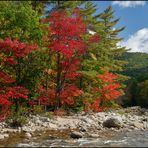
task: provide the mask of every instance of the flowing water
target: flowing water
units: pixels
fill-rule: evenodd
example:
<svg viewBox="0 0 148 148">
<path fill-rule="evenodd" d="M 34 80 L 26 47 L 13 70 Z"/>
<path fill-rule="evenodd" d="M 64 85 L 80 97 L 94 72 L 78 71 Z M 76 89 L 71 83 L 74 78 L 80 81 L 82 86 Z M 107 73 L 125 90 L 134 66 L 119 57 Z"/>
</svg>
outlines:
<svg viewBox="0 0 148 148">
<path fill-rule="evenodd" d="M 0 146 L 6 146 L 11 147 L 9 146 L 18 147 L 95 147 L 99 146 L 108 147 L 133 147 L 147 147 L 148 145 L 148 131 L 141 131 L 121 132 L 110 132 L 106 133 L 98 138 L 87 138 L 73 139 L 69 137 L 69 131 L 49 131 L 51 132 L 36 133 L 32 138 L 28 139 L 24 138 L 24 136 L 23 134 L 11 136 L 10 138 L 2 142 L 0 142 Z"/>
</svg>

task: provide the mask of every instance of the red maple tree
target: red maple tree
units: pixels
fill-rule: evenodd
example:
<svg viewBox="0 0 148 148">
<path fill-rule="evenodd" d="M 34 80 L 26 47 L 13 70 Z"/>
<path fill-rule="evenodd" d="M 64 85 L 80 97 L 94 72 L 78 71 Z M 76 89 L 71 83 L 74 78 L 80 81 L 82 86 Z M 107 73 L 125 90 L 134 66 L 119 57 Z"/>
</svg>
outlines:
<svg viewBox="0 0 148 148">
<path fill-rule="evenodd" d="M 78 71 L 78 70 L 80 66 L 80 58 L 86 51 L 86 44 L 82 39 L 82 34 L 83 36 L 86 32 L 86 27 L 79 13 L 78 9 L 75 9 L 73 13 L 69 16 L 66 12 L 66 11 L 61 10 L 57 10 L 51 13 L 49 18 L 45 21 L 50 23 L 50 25 L 48 29 L 49 31 L 49 42 L 50 42 L 48 47 L 52 56 L 53 54 L 56 58 L 56 87 L 54 88 L 49 88 L 46 92 L 46 97 L 48 97 L 49 103 L 53 102 L 54 106 L 55 104 L 55 109 L 57 109 L 62 105 L 74 106 L 75 102 L 74 98 L 80 95 L 82 91 L 78 89 L 75 84 L 75 80 L 81 75 Z M 44 95 L 42 96 L 45 96 L 45 92 Z"/>
<path fill-rule="evenodd" d="M 1 64 L 2 70 L 0 70 L 0 119 L 4 119 L 6 116 L 8 112 L 8 110 L 12 104 L 15 104 L 17 108 L 19 107 L 18 105 L 19 99 L 27 99 L 28 90 L 27 90 L 23 87 L 18 85 L 19 77 L 18 79 L 17 68 L 18 68 L 20 63 L 20 59 L 24 58 L 26 56 L 36 49 L 36 46 L 34 45 L 28 45 L 25 43 L 20 42 L 17 40 L 12 40 L 8 38 L 4 40 L 1 40 L 0 43 L 0 52 L 3 53 L 2 59 L 1 60 Z M 16 108 L 16 111 L 18 110 Z"/>
</svg>

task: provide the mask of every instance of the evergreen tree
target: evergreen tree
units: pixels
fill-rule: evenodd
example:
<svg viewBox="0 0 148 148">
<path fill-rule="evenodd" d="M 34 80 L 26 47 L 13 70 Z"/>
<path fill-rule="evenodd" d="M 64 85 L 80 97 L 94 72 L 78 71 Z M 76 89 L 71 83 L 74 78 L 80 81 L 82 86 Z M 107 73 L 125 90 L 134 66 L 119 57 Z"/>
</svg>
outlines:
<svg viewBox="0 0 148 148">
<path fill-rule="evenodd" d="M 125 27 L 117 28 L 116 29 L 116 25 L 120 19 L 114 19 L 114 12 L 111 6 L 109 6 L 104 12 L 100 14 L 95 17 L 98 21 L 98 24 L 101 24 L 95 26 L 97 33 L 100 33 L 101 35 L 101 41 L 98 47 L 97 48 L 98 52 L 96 56 L 100 65 L 101 66 L 106 67 L 104 66 L 110 67 L 110 70 L 113 71 L 121 71 L 122 69 L 122 67 L 126 62 L 122 60 L 118 60 L 117 58 L 122 55 L 126 51 L 124 47 L 118 47 L 117 44 L 118 43 L 123 39 L 119 37 L 119 33 L 125 29 Z M 102 26 L 101 31 L 100 29 L 100 25 Z"/>
</svg>

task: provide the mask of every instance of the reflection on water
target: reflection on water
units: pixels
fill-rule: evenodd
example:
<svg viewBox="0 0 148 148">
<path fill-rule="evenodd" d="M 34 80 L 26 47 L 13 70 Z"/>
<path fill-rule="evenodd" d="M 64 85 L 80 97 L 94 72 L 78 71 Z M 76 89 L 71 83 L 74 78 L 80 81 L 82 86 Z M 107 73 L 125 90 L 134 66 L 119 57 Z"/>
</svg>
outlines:
<svg viewBox="0 0 148 148">
<path fill-rule="evenodd" d="M 49 132 L 47 135 L 47 133 L 41 137 L 37 137 L 37 136 L 27 140 L 28 139 L 24 139 L 18 143 L 13 144 L 15 145 L 11 145 L 11 146 L 20 147 L 60 147 L 95 147 L 99 146 L 110 147 L 125 147 L 129 146 L 136 147 L 144 147 L 148 146 L 148 131 L 134 131 L 130 132 L 119 132 L 112 134 L 108 134 L 109 136 L 104 135 L 102 138 L 88 138 L 74 139 L 68 138 L 68 136 L 58 138 L 49 136 Z M 8 143 L 7 147 L 8 146 L 10 146 Z"/>
</svg>

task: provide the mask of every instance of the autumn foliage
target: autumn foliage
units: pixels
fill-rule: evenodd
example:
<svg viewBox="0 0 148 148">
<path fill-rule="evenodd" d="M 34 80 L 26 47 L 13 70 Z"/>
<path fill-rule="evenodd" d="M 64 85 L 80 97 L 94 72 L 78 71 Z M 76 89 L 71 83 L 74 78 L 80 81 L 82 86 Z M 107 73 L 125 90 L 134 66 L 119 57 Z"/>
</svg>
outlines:
<svg viewBox="0 0 148 148">
<path fill-rule="evenodd" d="M 48 66 L 42 72 L 44 75 L 41 76 L 41 81 L 39 81 L 35 87 L 35 97 L 29 97 L 30 93 L 30 90 L 25 88 L 21 79 L 21 69 L 20 69 L 23 59 L 27 57 L 34 52 L 36 52 L 37 46 L 28 44 L 17 40 L 12 40 L 9 38 L 0 41 L 0 96 L 0 120 L 4 120 L 11 110 L 11 106 L 15 106 L 16 113 L 24 101 L 30 108 L 30 111 L 34 106 L 53 107 L 55 111 L 55 115 L 65 115 L 66 113 L 65 108 L 74 108 L 77 103 L 77 98 L 84 100 L 81 97 L 84 92 L 83 88 L 80 89 L 78 84 L 80 79 L 84 76 L 81 72 L 82 68 L 82 63 L 83 57 L 88 56 L 89 48 L 89 44 L 94 43 L 99 43 L 102 38 L 98 35 L 88 35 L 87 39 L 83 39 L 87 34 L 87 27 L 80 15 L 79 9 L 75 9 L 70 16 L 66 11 L 60 10 L 55 11 L 51 12 L 50 17 L 43 20 L 43 22 L 48 24 L 46 30 L 48 33 L 48 46 L 45 47 L 48 49 L 48 61 L 46 64 Z M 87 101 L 87 97 L 83 102 L 82 106 L 85 106 L 85 110 L 91 110 L 95 112 L 103 111 L 104 107 L 102 106 L 103 102 L 109 100 L 113 100 L 117 98 L 121 95 L 120 90 L 121 85 L 117 82 L 117 75 L 106 71 L 105 73 L 96 75 L 96 81 L 98 82 L 98 86 L 94 87 L 92 93 L 97 94 L 97 97 L 92 98 L 91 102 Z"/>
<path fill-rule="evenodd" d="M 42 95 L 37 99 L 43 98 L 47 98 L 49 105 L 53 105 L 57 106 L 57 108 L 64 105 L 70 106 L 74 106 L 75 102 L 74 98 L 80 95 L 81 95 L 82 91 L 78 89 L 75 83 L 76 79 L 81 75 L 78 71 L 80 67 L 81 58 L 80 57 L 86 53 L 86 45 L 84 41 L 82 39 L 82 34 L 83 36 L 86 32 L 86 28 L 84 23 L 82 19 L 79 14 L 79 11 L 74 11 L 72 15 L 73 16 L 68 16 L 68 14 L 64 11 L 57 10 L 59 11 L 55 11 L 50 14 L 50 18 L 45 20 L 46 22 L 50 22 L 50 25 L 48 29 L 49 31 L 48 38 L 49 36 L 49 43 L 48 47 L 52 56 L 56 62 L 56 69 L 53 69 L 56 71 L 55 80 L 56 85 L 57 86 L 48 88 L 48 90 L 44 91 L 43 95 Z"/>
<path fill-rule="evenodd" d="M 99 96 L 95 99 L 94 99 L 92 103 L 90 103 L 86 100 L 84 101 L 85 107 L 87 111 L 90 110 L 94 111 L 95 112 L 103 111 L 105 109 L 102 105 L 105 101 L 109 100 L 113 100 L 118 98 L 118 97 L 122 95 L 122 93 L 120 91 L 121 86 L 118 82 L 117 80 L 118 76 L 117 75 L 107 71 L 106 71 L 102 74 L 98 74 L 97 77 L 99 81 L 100 79 L 101 83 L 99 88 L 96 87 L 94 90 L 95 93 L 99 93 Z"/>
<path fill-rule="evenodd" d="M 3 55 L 1 59 L 1 67 L 4 69 L 0 70 L 0 104 L 1 108 L 0 113 L 0 119 L 4 119 L 8 112 L 8 110 L 12 104 L 17 103 L 21 100 L 19 99 L 28 99 L 28 90 L 21 86 L 17 85 L 17 74 L 16 74 L 18 63 L 19 65 L 19 59 L 20 59 L 26 56 L 36 49 L 36 47 L 34 46 L 28 45 L 25 43 L 20 42 L 16 40 L 7 39 L 3 41 L 0 41 L 0 50 Z"/>
</svg>

